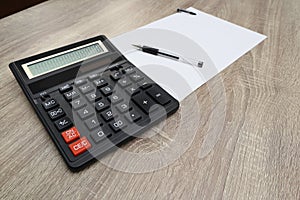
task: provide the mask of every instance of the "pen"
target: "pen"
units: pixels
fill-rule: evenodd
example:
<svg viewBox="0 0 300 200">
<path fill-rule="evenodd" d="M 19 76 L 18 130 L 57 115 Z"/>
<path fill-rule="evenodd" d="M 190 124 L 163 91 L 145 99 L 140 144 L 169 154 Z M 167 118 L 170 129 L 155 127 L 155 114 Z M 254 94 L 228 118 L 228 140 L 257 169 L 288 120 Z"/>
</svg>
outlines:
<svg viewBox="0 0 300 200">
<path fill-rule="evenodd" d="M 203 66 L 203 62 L 201 61 L 196 61 L 196 64 L 194 64 L 186 59 L 182 57 L 175 55 L 173 55 L 169 53 L 163 52 L 160 50 L 159 49 L 147 46 L 137 45 L 133 44 L 131 45 L 137 48 L 137 49 L 142 51 L 146 53 L 152 54 L 153 55 L 165 57 L 170 59 L 185 63 L 192 65 L 194 65 L 201 68 Z"/>
<path fill-rule="evenodd" d="M 193 15 L 198 15 L 196 13 L 189 11 L 181 9 L 179 9 L 178 7 L 177 12 L 183 12 Z"/>
</svg>

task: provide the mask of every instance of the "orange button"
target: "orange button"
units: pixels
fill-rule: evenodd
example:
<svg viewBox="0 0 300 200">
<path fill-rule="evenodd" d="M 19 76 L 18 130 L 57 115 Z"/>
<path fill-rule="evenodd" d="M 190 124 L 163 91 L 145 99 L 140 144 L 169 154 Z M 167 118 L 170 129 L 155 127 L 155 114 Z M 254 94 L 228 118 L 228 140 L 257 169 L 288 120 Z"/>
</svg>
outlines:
<svg viewBox="0 0 300 200">
<path fill-rule="evenodd" d="M 75 156 L 76 156 L 84 152 L 88 149 L 91 148 L 91 144 L 90 143 L 87 139 L 86 137 L 82 137 L 82 138 L 73 143 L 69 145 L 69 147 L 74 155 Z"/>
<path fill-rule="evenodd" d="M 73 127 L 69 129 L 63 132 L 62 131 L 62 136 L 67 144 L 68 143 L 69 143 L 79 138 L 80 137 L 80 133 L 78 131 L 76 127 Z"/>
</svg>

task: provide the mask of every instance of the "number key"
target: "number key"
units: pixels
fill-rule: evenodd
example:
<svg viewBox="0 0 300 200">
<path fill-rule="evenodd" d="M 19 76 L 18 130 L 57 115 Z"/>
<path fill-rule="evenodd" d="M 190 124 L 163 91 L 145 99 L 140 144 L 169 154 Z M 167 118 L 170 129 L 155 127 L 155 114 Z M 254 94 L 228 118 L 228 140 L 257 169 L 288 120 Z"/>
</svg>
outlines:
<svg viewBox="0 0 300 200">
<path fill-rule="evenodd" d="M 108 86 L 110 85 L 106 86 L 102 88 L 101 89 L 101 93 L 102 91 L 103 95 L 107 96 L 111 94 L 112 94 L 113 90 L 112 86 Z"/>
<path fill-rule="evenodd" d="M 114 131 L 117 132 L 121 130 L 122 129 L 123 129 L 127 126 L 125 122 L 123 121 L 125 120 L 118 119 L 117 120 L 112 122 L 109 124 Z"/>
<path fill-rule="evenodd" d="M 81 108 L 85 106 L 86 104 L 85 100 L 82 98 L 78 98 L 80 99 L 73 100 L 71 103 L 71 104 L 74 110 L 75 109 L 76 110 Z"/>
<path fill-rule="evenodd" d="M 101 95 L 100 92 L 96 91 L 97 92 L 93 92 L 91 93 L 86 95 L 87 99 L 91 102 L 97 101 L 97 100 L 101 99 Z"/>
<path fill-rule="evenodd" d="M 100 126 L 102 124 L 98 121 L 97 117 L 92 117 L 92 118 L 85 120 L 85 125 L 89 128 L 87 129 L 92 130 Z"/>
<path fill-rule="evenodd" d="M 99 112 L 109 107 L 110 104 L 105 100 L 101 100 L 97 102 L 96 101 L 95 106 L 96 110 Z"/>
<path fill-rule="evenodd" d="M 102 118 L 106 121 L 110 121 L 111 120 L 115 117 L 118 116 L 113 112 L 112 111 L 110 108 L 109 110 L 107 110 L 101 113 Z"/>
<path fill-rule="evenodd" d="M 120 96 L 116 94 L 112 94 L 112 95 L 108 97 L 109 101 L 113 104 L 115 104 L 121 102 L 123 100 Z"/>
<path fill-rule="evenodd" d="M 85 107 L 87 108 L 83 108 L 77 111 L 78 114 L 81 119 L 85 119 L 93 115 L 94 114 L 93 110 L 94 111 L 91 107 Z"/>
<path fill-rule="evenodd" d="M 105 126 L 101 127 L 102 128 L 95 130 L 97 131 L 92 132 L 91 136 L 92 138 L 95 142 L 96 143 L 98 143 L 103 140 L 112 135 L 112 131 L 109 127 Z"/>
<path fill-rule="evenodd" d="M 130 108 L 126 103 L 122 103 L 116 106 L 116 107 L 119 111 L 119 112 L 123 113 L 127 112 Z"/>
</svg>

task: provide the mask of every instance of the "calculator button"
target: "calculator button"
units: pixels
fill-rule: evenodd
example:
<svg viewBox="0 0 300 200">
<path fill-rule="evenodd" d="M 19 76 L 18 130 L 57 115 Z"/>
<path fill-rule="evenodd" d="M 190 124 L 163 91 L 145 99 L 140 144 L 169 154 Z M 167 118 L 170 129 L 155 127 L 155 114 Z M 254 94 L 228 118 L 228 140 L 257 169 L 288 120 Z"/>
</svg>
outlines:
<svg viewBox="0 0 300 200">
<path fill-rule="evenodd" d="M 43 92 L 39 93 L 39 95 L 42 100 L 43 101 L 44 101 L 48 98 L 50 98 L 49 94 L 45 91 L 41 91 Z"/>
<path fill-rule="evenodd" d="M 82 137 L 82 138 L 69 145 L 69 147 L 71 150 L 74 156 L 79 156 L 77 155 L 81 154 L 90 148 L 91 148 L 91 144 L 90 143 L 86 137 Z"/>
<path fill-rule="evenodd" d="M 112 86 L 108 86 L 110 85 L 106 86 L 100 89 L 103 94 L 103 95 L 107 96 L 111 94 L 112 94 L 113 90 Z"/>
<path fill-rule="evenodd" d="M 100 92 L 93 92 L 86 95 L 86 96 L 89 102 L 94 102 L 101 99 L 101 95 Z"/>
<path fill-rule="evenodd" d="M 129 110 L 130 110 L 129 104 L 128 106 L 126 103 L 122 103 L 120 104 L 119 104 L 115 107 L 117 108 L 119 112 L 124 113 L 128 111 Z"/>
<path fill-rule="evenodd" d="M 87 80 L 85 79 L 77 79 L 79 80 L 75 80 L 74 83 L 75 86 L 79 86 L 87 83 Z"/>
<path fill-rule="evenodd" d="M 92 116 L 94 114 L 94 110 L 90 107 L 85 107 L 87 108 L 83 108 L 77 111 L 78 114 L 81 119 L 85 119 Z"/>
<path fill-rule="evenodd" d="M 45 110 L 48 110 L 53 108 L 57 106 L 58 106 L 58 104 L 56 100 L 52 98 L 50 99 L 48 99 L 42 103 L 43 106 Z"/>
<path fill-rule="evenodd" d="M 131 74 L 135 72 L 134 67 L 132 66 L 130 66 L 125 68 L 121 71 L 126 74 Z"/>
<path fill-rule="evenodd" d="M 99 112 L 109 107 L 110 104 L 105 100 L 101 100 L 97 102 L 96 101 L 95 106 L 96 110 Z"/>
<path fill-rule="evenodd" d="M 153 110 L 159 107 L 155 106 L 156 105 L 157 105 L 151 98 L 143 93 L 142 93 L 138 95 L 136 95 L 136 96 L 132 98 L 135 103 L 146 113 L 148 114 L 150 113 L 150 109 L 151 107 L 151 111 L 155 111 Z"/>
<path fill-rule="evenodd" d="M 74 107 L 72 108 L 76 110 L 81 108 L 85 106 L 86 104 L 85 100 L 82 98 L 80 98 L 78 99 L 74 100 L 71 102 L 71 106 Z"/>
<path fill-rule="evenodd" d="M 137 82 L 138 87 L 139 87 L 145 90 L 146 89 L 151 87 L 152 85 L 153 84 L 148 81 L 142 81 L 138 83 Z"/>
<path fill-rule="evenodd" d="M 125 115 L 125 117 L 128 121 L 132 123 L 135 122 L 136 122 L 142 118 L 140 114 L 134 110 L 131 111 L 131 112 Z"/>
<path fill-rule="evenodd" d="M 92 130 L 100 126 L 101 125 L 97 118 L 98 117 L 93 117 L 91 118 L 84 121 L 86 122 L 84 122 L 88 129 L 91 130 Z"/>
<path fill-rule="evenodd" d="M 108 66 L 105 71 L 109 71 L 107 70 L 112 71 L 120 69 L 119 68 L 119 66 L 117 65 L 110 65 L 112 66 Z"/>
<path fill-rule="evenodd" d="M 111 120 L 118 115 L 116 114 L 110 109 L 108 110 L 107 110 L 101 113 L 102 118 L 106 121 L 110 121 Z"/>
<path fill-rule="evenodd" d="M 54 109 L 48 112 L 49 117 L 53 120 L 55 120 L 65 115 L 65 114 L 62 108 L 59 107 L 59 108 Z"/>
<path fill-rule="evenodd" d="M 100 88 L 106 86 L 108 84 L 106 80 L 107 79 L 101 78 L 100 79 L 93 81 L 94 85 L 98 88 Z"/>
<path fill-rule="evenodd" d="M 88 76 L 89 81 L 90 80 L 94 80 L 100 77 L 100 75 L 98 74 L 92 74 Z"/>
<path fill-rule="evenodd" d="M 66 84 L 64 85 L 60 87 L 59 86 L 59 91 L 62 93 L 66 92 L 72 89 L 72 86 L 70 84 Z"/>
<path fill-rule="evenodd" d="M 77 91 L 74 90 L 64 93 L 65 99 L 68 101 L 72 101 L 70 100 L 75 99 L 79 97 L 79 95 Z"/>
<path fill-rule="evenodd" d="M 139 88 L 136 86 L 131 86 L 125 89 L 125 91 L 130 95 L 134 95 L 138 93 L 139 92 Z"/>
<path fill-rule="evenodd" d="M 116 81 L 120 79 L 122 77 L 122 73 L 118 71 L 113 71 L 115 72 L 112 72 L 110 76 L 112 80 Z"/>
<path fill-rule="evenodd" d="M 110 126 L 114 131 L 115 132 L 121 131 L 120 130 L 125 128 L 127 126 L 125 122 L 124 121 L 124 120 L 119 119 L 115 121 L 114 121 L 109 124 Z"/>
<path fill-rule="evenodd" d="M 171 100 L 169 96 L 164 92 L 163 91 L 163 90 L 156 86 L 153 87 L 147 90 L 147 94 L 148 94 L 157 102 L 162 105 L 164 105 L 168 104 Z"/>
<path fill-rule="evenodd" d="M 118 82 L 119 85 L 123 88 L 127 87 L 127 86 L 131 85 L 131 81 L 127 78 L 122 78 L 124 79 L 120 79 Z"/>
<path fill-rule="evenodd" d="M 67 117 L 63 117 L 63 118 L 54 122 L 56 126 L 59 131 L 62 131 L 70 127 L 71 125 L 72 127 L 72 123 L 71 120 Z"/>
<path fill-rule="evenodd" d="M 137 73 L 133 74 L 132 74 L 129 76 L 132 81 L 136 82 L 141 81 L 144 77 L 141 75 Z"/>
<path fill-rule="evenodd" d="M 78 131 L 76 127 L 73 127 L 69 129 L 63 132 L 62 131 L 62 136 L 65 142 L 68 143 L 72 142 L 80 137 L 80 133 Z"/>
<path fill-rule="evenodd" d="M 115 104 L 121 102 L 123 100 L 119 95 L 113 94 L 112 95 L 108 97 L 109 101 L 113 104 Z"/>
<path fill-rule="evenodd" d="M 79 90 L 84 94 L 89 93 L 90 92 L 94 90 L 94 89 L 91 84 L 86 84 L 81 86 L 80 85 Z"/>
<path fill-rule="evenodd" d="M 91 133 L 91 136 L 95 143 L 98 143 L 103 140 L 106 139 L 106 138 L 111 136 L 113 132 L 112 131 L 109 127 L 105 126 L 103 127 L 102 127 L 99 129 Z"/>
</svg>

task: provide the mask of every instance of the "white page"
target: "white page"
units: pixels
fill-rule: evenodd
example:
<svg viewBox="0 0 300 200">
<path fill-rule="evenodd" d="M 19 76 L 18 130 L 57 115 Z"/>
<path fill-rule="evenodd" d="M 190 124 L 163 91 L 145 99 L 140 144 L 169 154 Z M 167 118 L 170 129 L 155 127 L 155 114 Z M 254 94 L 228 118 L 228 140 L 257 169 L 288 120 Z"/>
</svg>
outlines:
<svg viewBox="0 0 300 200">
<path fill-rule="evenodd" d="M 267 37 L 231 23 L 207 14 L 193 8 L 187 9 L 198 14 L 192 15 L 185 13 L 177 13 L 149 24 L 136 30 L 123 34 L 112 39 L 115 46 L 134 64 L 138 67 L 151 78 L 158 83 L 180 101 L 190 94 L 199 87 L 257 45 Z M 141 44 L 168 50 L 184 57 L 204 61 L 204 68 L 198 68 L 193 66 L 157 56 L 150 55 L 136 50 L 130 44 Z"/>
</svg>

